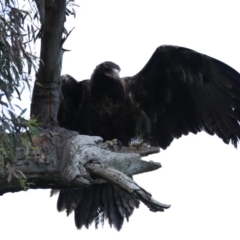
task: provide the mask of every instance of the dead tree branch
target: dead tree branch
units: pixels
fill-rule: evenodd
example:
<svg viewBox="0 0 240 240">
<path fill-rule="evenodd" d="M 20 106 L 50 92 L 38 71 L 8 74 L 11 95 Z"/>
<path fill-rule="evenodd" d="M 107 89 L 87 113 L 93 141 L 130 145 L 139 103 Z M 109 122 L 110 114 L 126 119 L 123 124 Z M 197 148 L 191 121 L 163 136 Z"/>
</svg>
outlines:
<svg viewBox="0 0 240 240">
<path fill-rule="evenodd" d="M 32 150 L 29 155 L 25 157 L 22 149 L 18 147 L 18 153 L 17 158 L 13 161 L 15 173 L 22 173 L 9 178 L 10 171 L 5 168 L 0 172 L 0 194 L 19 191 L 23 190 L 19 180 L 22 175 L 26 178 L 26 186 L 33 189 L 42 188 L 62 189 L 67 188 L 80 188 L 96 184 L 107 182 L 116 185 L 129 193 L 136 198 L 140 200 L 149 207 L 150 211 L 161 211 L 169 206 L 158 202 L 152 198 L 150 194 L 138 185 L 133 179 L 129 177 L 137 174 L 155 170 L 161 167 L 161 164 L 152 161 L 148 162 L 141 159 L 141 155 L 148 155 L 148 153 L 156 153 L 160 150 L 155 147 L 148 147 L 137 149 L 126 147 L 119 151 L 114 152 L 107 148 L 106 144 L 102 142 L 101 137 L 92 137 L 84 135 L 79 135 L 75 132 L 70 131 L 60 128 L 55 127 L 43 131 L 40 137 L 33 141 L 38 145 L 38 150 Z"/>
</svg>

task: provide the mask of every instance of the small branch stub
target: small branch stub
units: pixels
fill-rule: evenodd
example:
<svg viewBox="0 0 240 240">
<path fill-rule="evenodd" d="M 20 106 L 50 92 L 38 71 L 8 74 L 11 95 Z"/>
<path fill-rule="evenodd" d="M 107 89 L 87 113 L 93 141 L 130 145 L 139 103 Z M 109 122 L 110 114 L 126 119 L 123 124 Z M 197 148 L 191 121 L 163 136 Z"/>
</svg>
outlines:
<svg viewBox="0 0 240 240">
<path fill-rule="evenodd" d="M 108 166 L 107 165 L 93 160 L 86 164 L 85 165 L 86 169 L 95 177 L 106 180 L 109 183 L 116 185 L 127 192 L 134 197 L 138 199 L 148 206 L 149 209 L 154 212 L 159 211 L 164 211 L 164 209 L 168 209 L 171 205 L 163 204 L 161 203 L 152 198 L 151 194 L 149 193 L 141 187 L 131 178 L 127 176 L 121 172 Z"/>
</svg>

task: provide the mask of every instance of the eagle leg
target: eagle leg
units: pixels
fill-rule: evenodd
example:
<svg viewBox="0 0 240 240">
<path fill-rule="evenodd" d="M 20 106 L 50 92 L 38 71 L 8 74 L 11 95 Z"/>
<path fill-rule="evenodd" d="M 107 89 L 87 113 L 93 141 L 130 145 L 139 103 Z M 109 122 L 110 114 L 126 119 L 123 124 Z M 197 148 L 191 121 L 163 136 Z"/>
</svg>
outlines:
<svg viewBox="0 0 240 240">
<path fill-rule="evenodd" d="M 143 142 L 143 141 L 134 142 L 136 141 L 129 143 L 129 147 L 132 148 L 134 148 L 138 150 L 142 148 L 144 148 L 148 147 L 148 144 Z"/>
<path fill-rule="evenodd" d="M 106 141 L 106 142 L 111 150 L 114 151 L 114 146 L 117 146 L 118 147 L 118 151 L 120 151 L 122 147 L 122 145 L 121 141 L 120 141 L 117 139 L 113 139 L 109 141 Z"/>
</svg>

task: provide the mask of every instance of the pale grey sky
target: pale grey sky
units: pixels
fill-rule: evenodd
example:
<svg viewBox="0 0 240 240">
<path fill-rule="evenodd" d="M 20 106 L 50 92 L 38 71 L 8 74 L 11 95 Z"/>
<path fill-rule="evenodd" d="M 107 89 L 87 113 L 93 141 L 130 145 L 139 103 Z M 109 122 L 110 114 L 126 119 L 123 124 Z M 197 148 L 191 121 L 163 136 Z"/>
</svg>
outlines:
<svg viewBox="0 0 240 240">
<path fill-rule="evenodd" d="M 16 238 L 33 239 L 48 239 L 52 238 L 63 239 L 97 238 L 101 239 L 146 238 L 170 240 L 177 239 L 192 240 L 197 239 L 240 239 L 239 223 L 240 219 L 240 152 L 231 146 L 223 144 L 221 140 L 203 133 L 196 136 L 190 135 L 175 141 L 167 150 L 148 158 L 161 162 L 163 166 L 160 170 L 135 177 L 139 184 L 152 193 L 155 198 L 162 202 L 172 204 L 171 208 L 163 213 L 151 213 L 143 204 L 132 216 L 129 223 L 124 224 L 122 231 L 118 232 L 106 226 L 99 230 L 92 229 L 79 231 L 75 229 L 73 216 L 67 218 L 64 213 L 57 213 L 56 208 L 56 198 L 49 199 L 49 191 L 39 190 L 13 194 L 7 194 L 0 198 L 0 216 L 1 236 L 10 239 Z M 216 58 L 226 63 L 240 72 L 240 39 L 239 28 L 240 18 L 238 1 L 204 0 L 200 1 L 158 0 L 78 0 L 80 6 L 77 10 L 77 18 L 68 22 L 69 29 L 75 25 L 75 29 L 65 45 L 71 52 L 66 53 L 63 64 L 63 73 L 70 74 L 79 80 L 89 78 L 96 65 L 107 60 L 116 62 L 122 69 L 122 76 L 133 75 L 141 69 L 158 46 L 165 44 L 172 44 L 190 48 Z"/>
</svg>

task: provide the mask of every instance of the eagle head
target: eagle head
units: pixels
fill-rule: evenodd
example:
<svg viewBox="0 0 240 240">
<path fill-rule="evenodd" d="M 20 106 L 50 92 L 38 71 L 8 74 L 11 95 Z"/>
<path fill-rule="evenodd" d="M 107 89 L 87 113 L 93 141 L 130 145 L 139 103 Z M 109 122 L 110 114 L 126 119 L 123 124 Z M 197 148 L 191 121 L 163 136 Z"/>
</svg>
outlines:
<svg viewBox="0 0 240 240">
<path fill-rule="evenodd" d="M 115 80 L 119 80 L 120 78 L 119 73 L 121 69 L 120 68 L 118 65 L 112 62 L 108 61 L 107 61 L 98 65 L 95 69 L 92 75 L 92 79 L 98 79 Z"/>
</svg>

